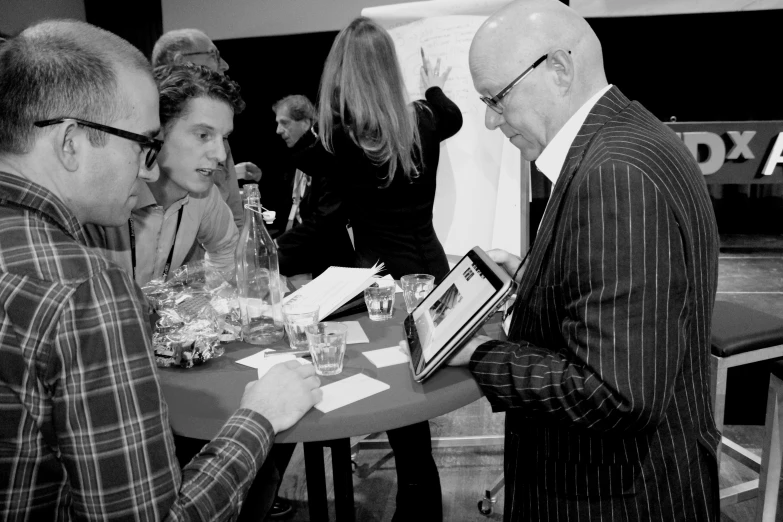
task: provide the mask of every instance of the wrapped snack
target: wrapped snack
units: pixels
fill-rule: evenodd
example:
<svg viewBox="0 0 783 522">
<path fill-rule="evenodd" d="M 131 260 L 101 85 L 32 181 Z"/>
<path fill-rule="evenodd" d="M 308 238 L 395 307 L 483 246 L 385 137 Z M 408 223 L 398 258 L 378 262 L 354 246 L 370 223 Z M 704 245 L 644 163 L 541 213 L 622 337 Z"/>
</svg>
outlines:
<svg viewBox="0 0 783 522">
<path fill-rule="evenodd" d="M 212 292 L 230 285 L 234 280 L 234 274 L 221 271 L 213 267 L 208 260 L 201 260 L 182 266 L 175 270 L 167 283 L 170 286 L 176 288 L 182 288 L 186 287 L 192 290 L 201 290 Z"/>
<path fill-rule="evenodd" d="M 182 318 L 184 322 L 188 323 L 195 320 L 200 317 L 214 312 L 210 304 L 210 298 L 208 294 L 200 293 L 190 293 L 184 292 L 176 299 L 174 308 Z"/>
<path fill-rule="evenodd" d="M 155 280 L 152 280 L 142 287 L 142 291 L 147 299 L 152 309 L 156 311 L 166 308 L 172 305 L 175 299 L 175 292 L 163 279 L 159 279 Z"/>
<path fill-rule="evenodd" d="M 218 335 L 211 329 L 211 325 L 199 324 L 204 320 L 200 320 L 191 325 L 185 326 L 174 332 L 166 334 L 155 333 L 153 339 L 157 366 L 169 367 L 174 366 L 188 368 L 202 364 L 211 359 L 223 355 L 224 350 L 220 343 Z"/>
<path fill-rule="evenodd" d="M 153 328 L 153 346 L 158 366 L 188 368 L 198 365 L 223 354 L 223 344 L 241 339 L 241 320 L 238 303 L 238 293 L 233 280 L 233 273 L 228 277 L 211 267 L 207 261 L 199 261 L 181 267 L 175 270 L 168 281 L 152 280 L 141 289 L 159 317 Z M 287 279 L 281 276 L 281 288 L 286 293 L 290 291 Z"/>
</svg>

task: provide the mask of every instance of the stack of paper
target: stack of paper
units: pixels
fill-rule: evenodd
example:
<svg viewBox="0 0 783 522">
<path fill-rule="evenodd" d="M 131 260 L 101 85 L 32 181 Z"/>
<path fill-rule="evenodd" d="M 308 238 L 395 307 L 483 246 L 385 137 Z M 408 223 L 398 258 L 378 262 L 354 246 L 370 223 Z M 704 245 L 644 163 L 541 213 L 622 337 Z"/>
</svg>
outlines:
<svg viewBox="0 0 783 522">
<path fill-rule="evenodd" d="M 319 276 L 288 296 L 284 300 L 285 305 L 293 303 L 319 305 L 319 322 L 373 283 L 375 277 L 384 267 L 382 263 L 366 269 L 331 266 Z"/>
</svg>

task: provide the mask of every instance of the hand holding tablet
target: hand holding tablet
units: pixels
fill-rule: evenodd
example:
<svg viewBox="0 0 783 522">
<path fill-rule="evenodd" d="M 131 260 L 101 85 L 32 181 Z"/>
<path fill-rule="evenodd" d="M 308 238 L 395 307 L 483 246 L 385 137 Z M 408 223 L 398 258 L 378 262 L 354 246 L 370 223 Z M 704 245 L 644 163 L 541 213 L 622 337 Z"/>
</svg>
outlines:
<svg viewBox="0 0 783 522">
<path fill-rule="evenodd" d="M 406 338 L 410 348 L 411 366 L 415 380 L 421 382 L 427 378 L 465 344 L 469 344 L 464 354 L 458 354 L 455 364 L 465 364 L 480 343 L 471 342 L 471 338 L 487 319 L 502 305 L 513 290 L 514 286 L 511 276 L 478 247 L 473 247 L 446 276 L 408 316 L 404 324 Z"/>
</svg>

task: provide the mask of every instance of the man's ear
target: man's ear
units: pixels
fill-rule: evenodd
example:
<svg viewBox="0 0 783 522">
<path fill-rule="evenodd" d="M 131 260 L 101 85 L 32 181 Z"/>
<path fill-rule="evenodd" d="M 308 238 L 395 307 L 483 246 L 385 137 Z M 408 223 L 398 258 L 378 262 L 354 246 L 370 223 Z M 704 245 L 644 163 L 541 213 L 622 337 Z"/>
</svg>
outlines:
<svg viewBox="0 0 783 522">
<path fill-rule="evenodd" d="M 56 132 L 52 136 L 54 149 L 59 161 L 67 171 L 72 172 L 76 171 L 79 167 L 80 160 L 85 152 L 84 148 L 90 145 L 87 134 L 84 130 L 79 127 L 77 123 L 70 121 L 66 121 L 64 125 L 59 125 Z"/>
<path fill-rule="evenodd" d="M 569 51 L 559 49 L 548 54 L 547 63 L 549 67 L 555 74 L 555 82 L 562 92 L 569 91 L 574 79 L 574 66 L 572 57 Z"/>
</svg>

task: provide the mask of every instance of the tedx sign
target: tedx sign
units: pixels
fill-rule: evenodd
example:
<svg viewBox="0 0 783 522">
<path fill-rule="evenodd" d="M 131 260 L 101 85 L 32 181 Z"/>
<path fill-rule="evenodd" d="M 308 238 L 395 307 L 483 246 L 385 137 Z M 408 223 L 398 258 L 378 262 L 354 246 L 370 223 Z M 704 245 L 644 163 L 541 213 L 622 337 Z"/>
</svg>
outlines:
<svg viewBox="0 0 783 522">
<path fill-rule="evenodd" d="M 697 160 L 707 183 L 722 184 L 756 184 L 783 183 L 783 121 L 752 121 L 750 122 L 707 122 L 667 123 L 669 127 L 676 132 Z"/>
</svg>

